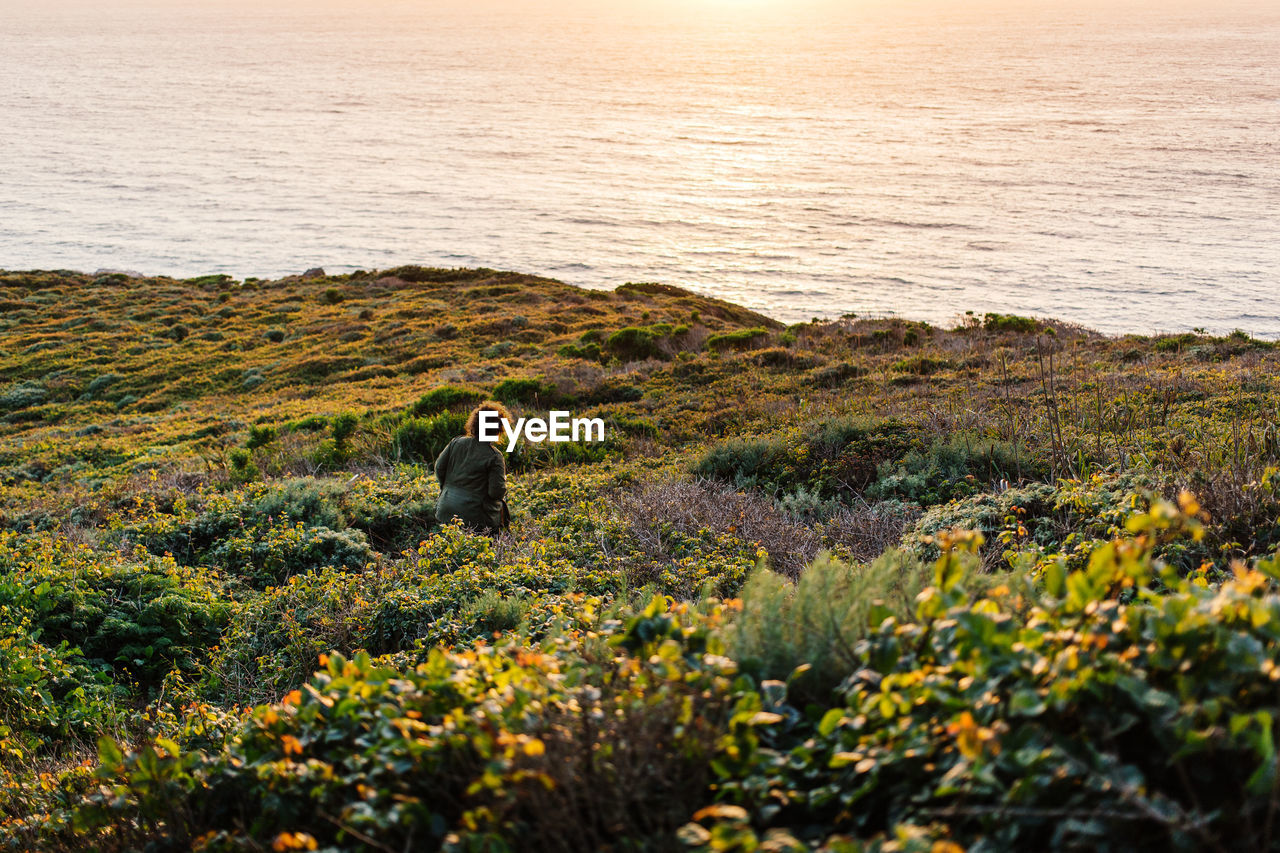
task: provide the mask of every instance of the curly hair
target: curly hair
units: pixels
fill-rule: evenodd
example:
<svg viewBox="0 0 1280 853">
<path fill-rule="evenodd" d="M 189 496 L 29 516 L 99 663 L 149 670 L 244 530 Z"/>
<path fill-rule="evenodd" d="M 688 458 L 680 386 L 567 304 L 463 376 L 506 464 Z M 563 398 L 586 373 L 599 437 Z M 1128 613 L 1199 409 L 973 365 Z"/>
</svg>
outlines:
<svg viewBox="0 0 1280 853">
<path fill-rule="evenodd" d="M 479 440 L 479 424 L 481 413 L 487 411 L 496 413 L 500 419 L 504 419 L 510 422 L 512 420 L 510 412 L 503 404 L 489 400 L 481 403 L 473 410 L 468 418 L 465 429 L 466 435 Z"/>
</svg>

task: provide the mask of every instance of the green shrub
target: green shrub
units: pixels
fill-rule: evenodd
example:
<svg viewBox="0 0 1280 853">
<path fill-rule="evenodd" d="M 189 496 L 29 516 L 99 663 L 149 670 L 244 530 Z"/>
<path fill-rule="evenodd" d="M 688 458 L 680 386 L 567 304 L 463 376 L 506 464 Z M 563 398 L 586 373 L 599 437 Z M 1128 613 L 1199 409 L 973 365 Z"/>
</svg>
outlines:
<svg viewBox="0 0 1280 853">
<path fill-rule="evenodd" d="M 776 439 L 757 438 L 753 439 L 735 439 L 717 445 L 708 450 L 693 467 L 692 472 L 695 476 L 729 483 L 740 489 L 759 485 L 764 486 L 787 480 L 794 464 L 790 451 L 785 443 Z"/>
<path fill-rule="evenodd" d="M 81 844 L 107 838 L 138 850 L 159 836 L 169 846 L 186 848 L 212 831 L 228 845 L 249 849 L 300 838 L 327 848 L 346 847 L 356 832 L 361 844 L 384 849 L 436 849 L 449 837 L 463 848 L 595 850 L 610 846 L 677 848 L 676 831 L 703 797 L 718 742 L 738 709 L 730 666 L 713 631 L 720 611 L 705 616 L 658 599 L 639 614 L 606 622 L 600 600 L 578 600 L 579 617 L 559 617 L 558 644 L 532 653 L 516 638 L 463 655 L 433 649 L 416 668 L 367 656 L 329 656 L 306 690 L 289 693 L 280 705 L 258 707 L 216 748 L 205 753 L 166 743 L 127 753 L 109 741 L 99 750 L 99 786 L 80 798 L 73 811 Z"/>
<path fill-rule="evenodd" d="M 247 705 L 279 700 L 286 692 L 302 685 L 318 667 L 321 655 L 334 652 L 353 653 L 365 643 L 359 626 L 368 620 L 369 611 L 379 597 L 379 589 L 371 587 L 369 574 L 320 567 L 311 572 L 293 575 L 242 606 L 201 680 L 200 690 L 207 698 L 228 704 Z"/>
<path fill-rule="evenodd" d="M 43 644 L 78 646 L 88 662 L 110 667 L 121 680 L 137 679 L 144 687 L 155 687 L 172 667 L 188 673 L 197 670 L 229 620 L 230 610 L 217 583 L 200 571 L 177 566 L 170 558 L 133 563 L 87 552 L 58 539 L 42 536 L 7 542 L 8 581 L 0 589 L 0 605 L 18 613 Z"/>
<path fill-rule="evenodd" d="M 418 399 L 410 408 L 411 414 L 415 416 L 433 415 L 446 411 L 471 408 L 485 399 L 484 393 L 475 389 L 446 385 L 431 390 Z"/>
<path fill-rule="evenodd" d="M 566 465 L 595 464 L 605 461 L 618 450 L 619 445 L 614 436 L 606 434 L 606 442 L 586 442 L 582 441 L 557 443 L 547 442 L 538 443 L 520 442 L 512 452 L 506 456 L 508 471 L 521 472 L 537 468 L 558 467 Z"/>
<path fill-rule="evenodd" d="M 626 327 L 616 331 L 609 336 L 606 342 L 606 349 L 608 353 L 622 361 L 634 361 L 661 357 L 659 346 L 659 337 L 647 328 Z"/>
<path fill-rule="evenodd" d="M 508 355 L 516 346 L 514 342 L 509 340 L 502 340 L 494 343 L 484 348 L 480 353 L 483 358 L 499 358 Z"/>
<path fill-rule="evenodd" d="M 617 287 L 614 291 L 620 294 L 630 294 L 665 295 L 683 297 L 692 296 L 691 292 L 686 289 L 670 284 L 651 282 L 629 282 Z"/>
<path fill-rule="evenodd" d="M 340 545 L 329 534 L 350 531 L 356 539 L 353 560 L 324 557 L 314 563 L 352 568 L 362 565 L 372 556 L 363 537 L 392 554 L 419 542 L 434 525 L 434 488 L 423 473 L 384 478 L 363 478 L 356 482 L 303 478 L 250 484 L 234 492 L 218 495 L 198 514 L 185 507 L 173 514 L 159 513 L 123 527 L 119 534 L 158 555 L 171 554 L 183 564 L 227 567 L 227 553 L 240 553 L 233 564 L 238 573 L 253 575 L 263 581 L 270 573 L 265 552 L 273 541 L 290 553 L 282 556 L 296 565 L 286 571 L 298 571 L 297 565 L 306 561 L 298 552 L 307 550 L 307 537 L 294 530 L 300 525 L 308 531 L 316 532 L 332 546 Z"/>
<path fill-rule="evenodd" d="M 39 405 L 45 402 L 49 396 L 48 390 L 40 383 L 29 381 L 23 381 L 13 385 L 0 396 L 0 411 L 11 412 Z"/>
<path fill-rule="evenodd" d="M 350 571 L 359 570 L 375 559 L 375 555 L 363 533 L 357 530 L 332 530 L 324 527 L 282 523 L 275 523 L 244 530 L 219 541 L 205 553 L 207 561 L 259 588 L 281 583 L 294 576 L 325 568 L 333 568 Z"/>
<path fill-rule="evenodd" d="M 464 432 L 468 416 L 466 413 L 445 411 L 432 416 L 407 418 L 394 430 L 392 438 L 392 452 L 394 457 L 402 461 L 432 463 L 449 442 Z"/>
<path fill-rule="evenodd" d="M 256 368 L 250 368 L 241 374 L 241 386 L 243 390 L 252 390 L 264 382 L 266 377 Z"/>
<path fill-rule="evenodd" d="M 547 402 L 555 397 L 555 387 L 536 379 L 524 378 L 510 378 L 500 382 L 494 389 L 493 395 L 495 399 L 508 404 L 535 404 L 539 402 Z"/>
<path fill-rule="evenodd" d="M 86 385 L 84 393 L 89 398 L 95 398 L 100 395 L 102 391 L 120 381 L 123 377 L 117 374 L 111 373 L 98 375 Z"/>
<path fill-rule="evenodd" d="M 878 467 L 887 460 L 896 460 L 921 443 L 921 428 L 893 420 L 880 421 L 854 418 L 833 418 L 805 425 L 804 430 L 781 437 L 730 440 L 710 448 L 691 469 L 696 476 L 727 482 L 740 489 L 757 488 L 774 495 L 794 492 L 801 488 L 811 489 L 823 499 L 840 495 L 846 497 L 865 490 L 875 481 Z"/>
<path fill-rule="evenodd" d="M 846 362 L 842 362 L 816 370 L 810 375 L 810 381 L 818 387 L 831 388 L 839 387 L 849 380 L 864 376 L 870 371 L 864 366 Z"/>
<path fill-rule="evenodd" d="M 342 504 L 345 492 L 338 484 L 306 478 L 273 482 L 269 488 L 246 493 L 244 502 L 238 507 L 228 507 L 228 517 L 225 522 L 224 532 L 215 538 L 221 538 L 246 522 L 250 525 L 303 523 L 311 526 L 338 529 L 346 525 Z M 241 524 L 236 526 L 237 518 Z"/>
<path fill-rule="evenodd" d="M 232 483 L 239 484 L 247 483 L 257 479 L 262 475 L 250 451 L 242 448 L 234 448 L 227 453 L 228 472 Z"/>
<path fill-rule="evenodd" d="M 389 496 L 365 502 L 357 501 L 352 504 L 350 526 L 365 533 L 373 546 L 384 552 L 394 554 L 417 545 L 429 536 L 437 525 L 434 500 L 398 491 Z"/>
<path fill-rule="evenodd" d="M 273 343 L 278 343 L 284 341 L 286 333 L 282 328 L 271 328 L 264 333 L 264 337 L 269 341 Z"/>
<path fill-rule="evenodd" d="M 988 331 L 997 332 L 1032 333 L 1040 330 L 1040 325 L 1035 319 L 1010 314 L 986 313 L 983 318 L 983 328 Z"/>
<path fill-rule="evenodd" d="M 955 528 L 981 532 L 986 542 L 981 552 L 985 566 L 1017 567 L 1040 573 L 1051 563 L 1060 563 L 1071 569 L 1083 568 L 1090 554 L 1107 542 L 1123 534 L 1125 519 L 1150 505 L 1143 482 L 1126 477 L 1096 477 L 1088 481 L 1061 481 L 1056 485 L 1033 483 L 990 493 L 976 494 L 927 510 L 903 540 L 905 547 L 930 559 L 938 555 L 937 537 Z M 1189 572 L 1208 556 L 1200 543 L 1178 540 L 1159 547 L 1159 556 Z"/>
<path fill-rule="evenodd" d="M 439 268 L 410 265 L 386 270 L 383 275 L 415 283 L 446 282 L 462 281 L 484 279 L 494 275 L 496 271 L 486 268 Z"/>
<path fill-rule="evenodd" d="M 753 363 L 762 366 L 780 368 L 804 369 L 812 366 L 814 362 L 813 358 L 790 350 L 783 347 L 772 347 L 757 352 L 752 358 Z"/>
<path fill-rule="evenodd" d="M 1169 337 L 1163 337 L 1155 341 L 1151 348 L 1156 352 L 1179 352 L 1185 347 L 1192 346 L 1201 340 L 1199 336 L 1191 333 L 1185 333 L 1180 335 Z"/>
<path fill-rule="evenodd" d="M 278 434 L 277 430 L 274 426 L 266 425 L 250 425 L 246 442 L 246 448 L 250 450 L 257 449 L 268 445 L 276 441 Z"/>
<path fill-rule="evenodd" d="M 6 630 L 0 637 L 0 767 L 58 757 L 93 741 L 105 732 L 116 732 L 123 716 L 116 704 L 121 690 L 113 687 L 108 676 L 88 665 L 80 651 L 63 642 L 53 649 L 25 634 L 11 634 Z M 23 792 L 14 792 L 7 785 L 0 789 L 0 811 L 13 815 L 19 812 L 13 799 L 20 799 Z"/>
<path fill-rule="evenodd" d="M 866 566 L 850 566 L 823 554 L 793 583 L 763 567 L 751 575 L 740 595 L 743 609 L 726 638 L 730 652 L 745 670 L 757 678 L 790 681 L 794 700 L 801 705 L 808 701 L 831 703 L 833 690 L 864 664 L 856 650 L 860 641 L 889 616 L 905 622 L 913 616 L 916 596 L 929 584 L 933 568 L 904 552 L 890 551 Z"/>
<path fill-rule="evenodd" d="M 798 720 L 783 704 L 766 724 L 733 738 L 734 763 L 719 766 L 719 801 L 745 810 L 724 809 L 689 834 L 718 832 L 744 845 L 768 832 L 839 834 L 859 838 L 910 837 L 1008 849 L 1268 849 L 1274 841 L 1261 822 L 1276 791 L 1274 736 L 1276 702 L 1271 673 L 1280 663 L 1280 598 L 1273 585 L 1280 576 L 1276 561 L 1264 561 L 1219 586 L 1179 577 L 1156 558 L 1153 546 L 1180 536 L 1199 537 L 1199 521 L 1164 503 L 1129 519 L 1126 539 L 1097 548 L 1083 569 L 1046 573 L 1042 590 L 1020 583 L 983 585 L 966 553 L 978 540 L 952 537 L 909 621 L 886 619 L 867 633 L 854 652 L 859 666 L 842 685 L 843 701 Z"/>
<path fill-rule="evenodd" d="M 580 345 L 566 344 L 560 347 L 557 352 L 560 356 L 589 361 L 601 361 L 603 353 L 599 344 L 593 342 L 589 342 Z"/>
<path fill-rule="evenodd" d="M 224 285 L 232 283 L 235 281 L 231 276 L 224 274 L 211 274 L 183 280 L 184 283 L 196 287 L 207 287 Z"/>
<path fill-rule="evenodd" d="M 296 432 L 300 431 L 315 432 L 323 430 L 327 428 L 329 424 L 329 420 L 325 417 L 320 415 L 311 415 L 296 421 L 292 421 L 286 424 L 284 429 L 289 432 Z"/>
<path fill-rule="evenodd" d="M 338 304 L 344 301 L 345 297 L 342 291 L 339 288 L 331 287 L 324 290 L 321 294 L 319 298 L 320 303 L 326 305 L 333 305 Z"/>
<path fill-rule="evenodd" d="M 930 445 L 926 450 L 910 450 L 902 459 L 882 463 L 878 469 L 876 482 L 867 489 L 867 496 L 872 499 L 898 498 L 929 506 L 983 491 L 1000 481 L 1017 482 L 1025 478 L 1038 478 L 1048 475 L 1044 463 L 1033 458 L 1023 449 L 1004 442 L 963 434 L 953 434 Z"/>
<path fill-rule="evenodd" d="M 337 374 L 363 366 L 363 359 L 352 356 L 316 356 L 296 362 L 292 365 L 292 372 L 301 380 L 312 383 L 319 382 Z"/>
<path fill-rule="evenodd" d="M 707 338 L 705 345 L 709 350 L 715 351 L 738 350 L 747 350 L 755 348 L 760 339 L 768 336 L 768 331 L 758 327 L 716 334 Z"/>
<path fill-rule="evenodd" d="M 584 402 L 598 405 L 603 404 L 623 402 L 634 402 L 640 400 L 645 396 L 642 388 L 634 383 L 616 379 L 601 383 L 586 396 Z"/>
<path fill-rule="evenodd" d="M 656 439 L 660 434 L 660 427 L 650 418 L 631 418 L 624 415 L 613 415 L 612 420 L 612 431 L 619 431 L 627 435 Z"/>
<path fill-rule="evenodd" d="M 896 362 L 891 366 L 894 371 L 921 376 L 930 375 L 941 370 L 949 369 L 953 366 L 950 361 L 921 355 L 917 355 Z"/>
<path fill-rule="evenodd" d="M 345 450 L 349 445 L 350 440 L 357 430 L 359 422 L 359 416 L 352 412 L 343 412 L 333 417 L 329 423 L 330 433 L 335 444 L 339 450 Z"/>
</svg>

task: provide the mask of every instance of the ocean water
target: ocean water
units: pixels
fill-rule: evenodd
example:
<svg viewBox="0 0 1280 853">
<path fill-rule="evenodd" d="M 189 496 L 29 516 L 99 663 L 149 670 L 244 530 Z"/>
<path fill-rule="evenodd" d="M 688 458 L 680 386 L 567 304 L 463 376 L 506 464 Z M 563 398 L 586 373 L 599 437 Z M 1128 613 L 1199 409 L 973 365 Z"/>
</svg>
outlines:
<svg viewBox="0 0 1280 853">
<path fill-rule="evenodd" d="M 320 265 L 331 273 L 411 263 L 517 269 L 592 287 L 658 280 L 744 303 L 787 321 L 854 313 L 951 321 L 967 310 L 1054 316 L 1108 332 L 1241 329 L 1280 338 L 1280 2 L 1207 2 L 879 0 L 527 0 L 350 0 L 0 1 L 0 268 L 126 269 L 152 274 L 277 277 Z"/>
</svg>

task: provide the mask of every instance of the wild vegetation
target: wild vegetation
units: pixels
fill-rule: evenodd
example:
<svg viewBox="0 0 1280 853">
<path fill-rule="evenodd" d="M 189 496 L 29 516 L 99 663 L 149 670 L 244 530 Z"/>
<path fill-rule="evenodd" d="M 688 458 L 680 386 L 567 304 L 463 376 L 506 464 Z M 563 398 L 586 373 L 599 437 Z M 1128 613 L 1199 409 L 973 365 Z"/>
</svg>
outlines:
<svg viewBox="0 0 1280 853">
<path fill-rule="evenodd" d="M 1108 338 L 1062 323 L 1005 315 L 962 315 L 950 330 L 898 319 L 845 319 L 785 326 L 742 308 L 655 283 L 594 292 L 511 272 L 408 268 L 270 281 L 140 279 L 66 272 L 0 272 L 0 848 L 19 850 L 853 850 L 1280 849 L 1280 641 L 1280 350 L 1244 334 Z M 432 462 L 477 401 L 491 396 L 528 415 L 559 407 L 607 421 L 605 443 L 521 444 L 508 456 L 513 528 L 494 540 L 435 522 Z"/>
</svg>

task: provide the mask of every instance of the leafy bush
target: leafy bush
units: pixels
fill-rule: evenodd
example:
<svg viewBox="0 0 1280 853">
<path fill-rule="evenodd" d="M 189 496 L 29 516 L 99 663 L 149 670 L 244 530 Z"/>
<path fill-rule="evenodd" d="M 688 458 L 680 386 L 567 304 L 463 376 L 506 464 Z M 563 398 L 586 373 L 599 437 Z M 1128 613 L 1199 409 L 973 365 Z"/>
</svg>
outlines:
<svg viewBox="0 0 1280 853">
<path fill-rule="evenodd" d="M 363 533 L 357 530 L 336 531 L 325 527 L 281 524 L 277 523 L 243 530 L 220 541 L 206 553 L 206 559 L 257 587 L 281 583 L 293 576 L 324 568 L 359 570 L 373 560 L 375 555 Z"/>
<path fill-rule="evenodd" d="M 787 481 L 794 477 L 794 458 L 786 443 L 778 439 L 764 438 L 736 439 L 715 445 L 705 453 L 692 469 L 695 476 L 729 483 L 739 489 Z"/>
<path fill-rule="evenodd" d="M 914 556 L 890 550 L 866 566 L 852 566 L 822 555 L 792 582 L 768 569 L 757 569 L 740 593 L 744 608 L 726 636 L 728 649 L 744 670 L 759 679 L 789 680 L 794 702 L 801 705 L 808 701 L 831 703 L 833 690 L 864 665 L 856 650 L 862 639 L 889 617 L 905 622 L 913 616 L 916 596 L 927 586 L 933 570 Z"/>
<path fill-rule="evenodd" d="M 495 399 L 508 404 L 535 404 L 540 401 L 546 402 L 554 398 L 556 391 L 555 387 L 540 380 L 527 378 L 509 378 L 499 383 L 494 389 L 493 395 Z"/>
<path fill-rule="evenodd" d="M 116 703 L 118 692 L 104 673 L 88 665 L 79 651 L 64 642 L 53 648 L 10 628 L 0 639 L 0 767 L 56 757 L 61 752 L 73 752 L 82 745 L 91 744 L 103 733 L 118 730 L 121 714 Z M 11 814 L 17 811 L 10 799 L 23 796 L 6 785 L 0 785 L 0 811 Z"/>
<path fill-rule="evenodd" d="M 719 765 L 721 803 L 740 805 L 688 833 L 719 831 L 746 844 L 768 831 L 818 841 L 834 832 L 869 839 L 912 830 L 927 838 L 1013 849 L 1271 849 L 1276 841 L 1264 819 L 1278 788 L 1275 754 L 1275 694 L 1272 675 L 1280 662 L 1280 567 L 1266 560 L 1216 589 L 1162 566 L 1152 549 L 1172 537 L 1200 535 L 1194 502 L 1183 500 L 1185 512 L 1164 503 L 1128 521 L 1129 538 L 1100 547 L 1080 571 L 1047 573 L 1043 590 L 997 584 L 982 592 L 972 585 L 972 537 L 949 540 L 911 622 L 888 618 L 871 629 L 853 652 L 858 666 L 841 686 L 845 699 L 821 715 L 776 714 L 763 726 L 744 730 L 733 742 L 740 760 Z M 1126 589 L 1133 603 L 1116 599 Z"/>
<path fill-rule="evenodd" d="M 662 354 L 659 348 L 659 336 L 649 329 L 636 327 L 625 327 L 614 332 L 608 337 L 605 347 L 608 353 L 622 361 L 635 361 L 652 358 L 659 358 Z"/>
<path fill-rule="evenodd" d="M 896 460 L 920 443 L 921 428 L 895 421 L 873 421 L 862 419 L 835 418 L 806 425 L 802 431 L 789 433 L 783 437 L 736 439 L 711 447 L 693 467 L 694 475 L 731 483 L 737 488 L 758 488 L 775 495 L 793 493 L 802 488 L 811 489 L 820 499 L 841 496 L 848 498 L 862 492 L 875 480 L 878 466 L 888 460 Z"/>
<path fill-rule="evenodd" d="M 290 432 L 304 431 L 309 432 L 317 432 L 326 429 L 329 423 L 328 419 L 320 415 L 311 415 L 304 418 L 286 424 L 285 429 Z"/>
<path fill-rule="evenodd" d="M 988 331 L 997 332 L 1033 333 L 1039 330 L 1040 325 L 1035 319 L 1010 314 L 986 313 L 983 318 L 983 328 Z"/>
<path fill-rule="evenodd" d="M 693 295 L 687 289 L 665 283 L 649 282 L 629 282 L 617 287 L 615 291 L 620 294 L 646 294 L 650 295 L 661 294 L 682 297 Z"/>
<path fill-rule="evenodd" d="M 407 418 L 395 430 L 392 437 L 392 450 L 394 458 L 407 462 L 420 462 L 433 463 L 439 454 L 450 441 L 464 433 L 468 415 L 464 413 L 445 411 L 432 416 Z"/>
<path fill-rule="evenodd" d="M 345 493 L 337 483 L 320 481 L 309 478 L 300 478 L 275 482 L 268 487 L 244 493 L 246 500 L 236 508 L 229 507 L 231 515 L 226 526 L 216 538 L 224 538 L 226 534 L 244 526 L 247 520 L 252 527 L 267 524 L 301 524 L 338 529 L 346 525 L 341 502 Z"/>
<path fill-rule="evenodd" d="M 868 498 L 876 500 L 894 498 L 912 501 L 928 506 L 976 493 L 1002 480 L 1009 482 L 1044 476 L 1045 469 L 1020 449 L 1006 443 L 962 434 L 954 434 L 921 450 L 911 450 L 899 461 L 882 463 L 877 472 L 877 481 L 867 489 Z"/>
<path fill-rule="evenodd" d="M 505 456 L 508 472 L 524 472 L 539 468 L 555 468 L 567 465 L 587 465 L 600 463 L 616 456 L 620 448 L 619 435 L 607 433 L 605 441 L 547 442 L 535 443 L 522 441 L 518 443 L 513 451 Z"/>
<path fill-rule="evenodd" d="M 201 692 L 209 699 L 239 706 L 279 700 L 286 692 L 302 685 L 318 666 L 321 655 L 335 650 L 353 653 L 365 645 L 360 627 L 381 590 L 370 582 L 370 574 L 321 568 L 310 573 L 294 575 L 241 606 L 201 679 Z"/>
<path fill-rule="evenodd" d="M 592 342 L 577 344 L 566 344 L 557 349 L 557 354 L 564 357 L 589 361 L 601 361 L 603 353 L 599 344 Z"/>
<path fill-rule="evenodd" d="M 716 334 L 707 338 L 704 345 L 709 349 L 715 351 L 738 350 L 747 350 L 755 348 L 760 339 L 768 335 L 767 329 L 757 327 Z"/>
<path fill-rule="evenodd" d="M 865 375 L 869 372 L 865 366 L 842 362 L 816 370 L 811 374 L 810 381 L 817 386 L 827 388 L 839 387 L 850 379 L 858 378 Z"/>
<path fill-rule="evenodd" d="M 929 375 L 945 369 L 950 369 L 953 365 L 947 360 L 921 355 L 916 355 L 896 362 L 892 365 L 892 369 L 898 372 L 924 376 Z"/>
<path fill-rule="evenodd" d="M 410 408 L 411 414 L 418 417 L 437 414 L 442 412 L 473 407 L 484 400 L 485 396 L 482 392 L 475 389 L 446 385 L 431 390 L 418 399 Z"/>
<path fill-rule="evenodd" d="M 274 426 L 266 425 L 250 425 L 246 442 L 246 448 L 251 450 L 267 446 L 275 441 L 278 436 L 278 432 Z"/>
<path fill-rule="evenodd" d="M 348 445 L 350 439 L 354 434 L 359 424 L 359 416 L 352 412 L 344 412 L 333 417 L 329 425 L 332 438 L 339 449 L 345 449 Z"/>
<path fill-rule="evenodd" d="M 279 705 L 256 708 L 220 749 L 207 754 L 164 741 L 127 753 L 110 741 L 101 744 L 98 774 L 104 787 L 83 797 L 73 814 L 82 842 L 110 836 L 133 847 L 156 835 L 172 846 L 186 847 L 210 831 L 240 847 L 292 843 L 350 846 L 355 840 L 387 849 L 439 845 L 452 833 L 461 844 L 546 849 L 593 849 L 627 840 L 674 847 L 676 831 L 704 790 L 717 741 L 735 713 L 736 694 L 714 633 L 721 611 L 703 616 L 659 599 L 621 625 L 607 622 L 600 600 L 580 599 L 557 631 L 558 641 L 532 653 L 516 639 L 470 653 L 431 652 L 413 669 L 376 662 L 365 655 L 328 657 L 306 691 L 292 691 Z"/>
<path fill-rule="evenodd" d="M 6 579 L 0 589 L 0 608 L 20 616 L 38 640 L 46 644 L 77 646 L 89 663 L 110 666 L 121 680 L 134 679 L 151 688 L 172 668 L 192 673 L 206 657 L 229 619 L 230 611 L 217 582 L 198 570 L 183 568 L 166 559 L 132 563 L 93 554 L 46 535 L 16 539 L 10 533 L 4 535 Z"/>
<path fill-rule="evenodd" d="M 247 483 L 257 479 L 261 476 L 261 472 L 249 451 L 242 448 L 233 448 L 227 455 L 227 460 L 231 482 L 235 484 Z"/>
<path fill-rule="evenodd" d="M 49 392 L 42 384 L 29 381 L 24 381 L 15 384 L 0 395 L 0 411 L 11 412 L 39 405 L 45 402 L 49 396 Z"/>
<path fill-rule="evenodd" d="M 613 380 L 602 383 L 591 392 L 584 401 L 594 404 L 602 404 L 626 402 L 634 402 L 643 398 L 644 392 L 641 388 L 633 383 L 619 380 Z"/>
<path fill-rule="evenodd" d="M 90 398 L 95 398 L 104 390 L 120 381 L 123 377 L 117 374 L 111 373 L 98 375 L 86 385 L 84 393 Z"/>
<path fill-rule="evenodd" d="M 813 366 L 815 359 L 811 356 L 802 353 L 798 353 L 784 347 L 774 347 L 758 351 L 752 358 L 753 363 L 761 366 L 779 368 L 806 369 Z"/>
<path fill-rule="evenodd" d="M 698 587 L 710 584 L 718 594 L 733 594 L 760 557 L 766 556 L 779 571 L 791 576 L 798 574 L 819 549 L 819 541 L 811 530 L 787 517 L 768 498 L 735 493 L 727 486 L 706 482 L 659 481 L 618 496 L 619 509 L 646 560 L 633 562 L 627 574 L 634 584 L 659 582 L 663 591 L 685 595 L 702 591 Z M 682 565 L 691 555 L 701 552 L 702 560 L 692 566 Z M 689 569 L 699 570 L 690 576 Z"/>
<path fill-rule="evenodd" d="M 294 549 L 299 534 L 280 530 L 301 525 L 328 539 L 332 533 L 349 530 L 394 553 L 418 543 L 434 526 L 434 486 L 425 474 L 410 474 L 353 481 L 304 478 L 251 484 L 239 490 L 214 496 L 199 513 L 181 499 L 172 513 L 156 513 L 121 524 L 121 536 L 137 541 L 156 555 L 171 554 L 181 562 L 192 565 L 219 565 L 226 548 L 241 552 L 270 547 L 257 541 L 289 542 Z M 320 560 L 325 565 L 361 566 L 368 558 L 367 545 L 356 544 L 354 560 Z M 236 564 L 242 571 L 247 564 L 243 559 Z M 295 563 L 301 558 L 296 554 L 288 559 Z M 252 575 L 261 567 L 255 561 Z"/>
</svg>

